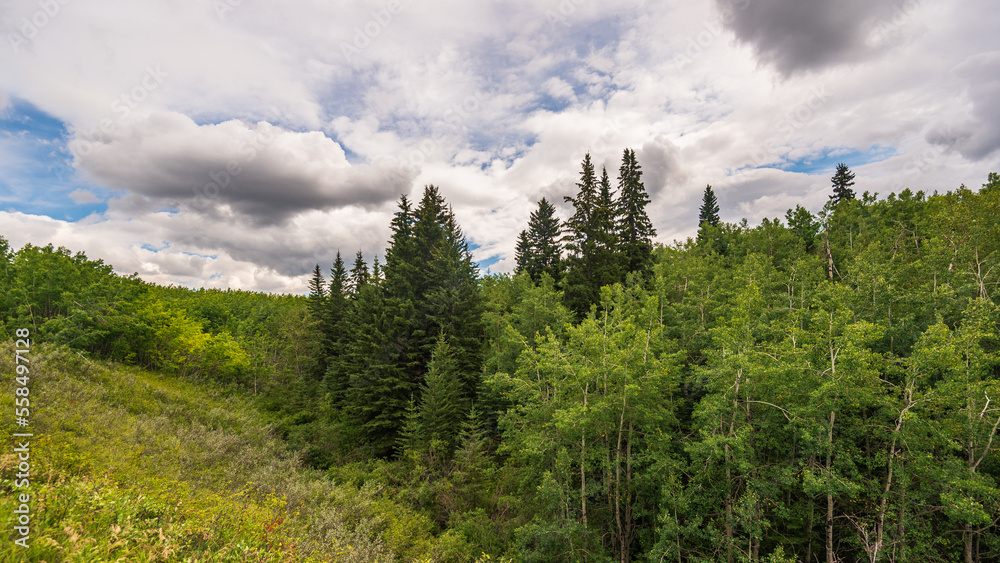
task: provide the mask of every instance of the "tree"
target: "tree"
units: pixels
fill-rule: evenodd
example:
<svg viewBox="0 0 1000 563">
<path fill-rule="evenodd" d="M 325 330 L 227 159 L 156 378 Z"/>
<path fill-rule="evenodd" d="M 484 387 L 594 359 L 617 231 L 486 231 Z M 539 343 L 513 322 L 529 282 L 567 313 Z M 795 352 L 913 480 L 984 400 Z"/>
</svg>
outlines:
<svg viewBox="0 0 1000 563">
<path fill-rule="evenodd" d="M 651 202 L 641 179 L 642 173 L 641 168 L 636 159 L 634 150 L 625 149 L 620 167 L 618 180 L 617 223 L 618 246 L 621 253 L 623 272 L 641 272 L 645 275 L 651 266 L 652 242 L 656 232 L 644 208 Z"/>
<path fill-rule="evenodd" d="M 326 294 L 326 283 L 321 271 L 319 264 L 316 264 L 313 273 L 312 277 L 309 282 L 308 307 L 313 320 L 318 323 L 324 317 Z"/>
<path fill-rule="evenodd" d="M 719 211 L 720 210 L 716 196 L 713 191 L 711 185 L 707 185 L 703 195 L 703 202 L 699 212 L 699 218 L 698 222 L 699 226 L 706 222 L 713 226 L 717 227 L 720 223 Z"/>
<path fill-rule="evenodd" d="M 805 252 L 811 252 L 815 245 L 815 239 L 820 229 L 821 225 L 808 210 L 800 205 L 796 205 L 794 210 L 789 209 L 786 213 L 786 220 L 788 224 L 788 228 L 803 241 Z"/>
<path fill-rule="evenodd" d="M 568 306 L 579 314 L 585 314 L 593 304 L 598 303 L 601 287 L 619 281 L 618 261 L 615 256 L 614 215 L 609 184 L 599 189 L 589 152 L 584 159 L 576 198 L 566 196 L 565 200 L 573 204 L 575 212 L 565 224 L 564 239 L 568 253 L 566 275 L 563 281 L 564 295 Z"/>
<path fill-rule="evenodd" d="M 348 336 L 345 328 L 349 311 L 349 279 L 339 250 L 332 269 L 323 321 L 325 366 L 323 371 L 325 385 L 327 390 L 335 401 L 339 401 L 345 395 L 347 384 L 347 379 L 337 365 L 348 341 Z"/>
<path fill-rule="evenodd" d="M 421 391 L 419 413 L 421 434 L 426 442 L 432 444 L 440 442 L 446 454 L 450 454 L 457 437 L 457 432 L 466 412 L 462 389 L 462 379 L 456 359 L 446 336 L 442 333 L 437 340 Z"/>
<path fill-rule="evenodd" d="M 350 272 L 349 285 L 349 289 L 352 296 L 356 295 L 360 288 L 368 283 L 370 276 L 367 265 L 364 259 L 362 252 L 358 249 L 355 259 L 354 264 Z"/>
<path fill-rule="evenodd" d="M 835 205 L 845 200 L 851 200 L 855 199 L 855 192 L 849 188 L 854 185 L 855 174 L 850 171 L 847 165 L 843 163 L 839 163 L 835 173 L 831 180 L 832 181 L 833 193 L 829 198 Z"/>
<path fill-rule="evenodd" d="M 521 232 L 518 238 L 516 254 L 517 272 L 525 271 L 533 281 L 538 281 L 543 273 L 547 273 L 556 281 L 561 277 L 561 245 L 559 241 L 561 230 L 559 221 L 555 216 L 555 208 L 543 197 L 538 203 L 538 209 L 532 212 L 529 218 L 528 230 Z"/>
</svg>

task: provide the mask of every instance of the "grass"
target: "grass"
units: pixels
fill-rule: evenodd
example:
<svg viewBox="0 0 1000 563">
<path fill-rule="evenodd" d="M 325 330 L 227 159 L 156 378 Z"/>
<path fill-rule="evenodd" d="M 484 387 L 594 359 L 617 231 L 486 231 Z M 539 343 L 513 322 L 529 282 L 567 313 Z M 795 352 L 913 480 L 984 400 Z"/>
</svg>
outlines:
<svg viewBox="0 0 1000 563">
<path fill-rule="evenodd" d="M 31 454 L 31 530 L 28 549 L 15 545 L 12 525 L 0 540 L 0 561 L 63 562 L 120 561 L 124 562 L 433 561 L 468 561 L 473 548 L 457 533 L 432 534 L 433 525 L 427 517 L 395 504 L 379 486 L 370 482 L 361 487 L 333 483 L 321 473 L 303 468 L 296 454 L 275 436 L 267 418 L 250 406 L 246 398 L 206 385 L 126 366 L 92 361 L 69 350 L 35 347 L 30 355 Z M 12 433 L 26 431 L 14 424 L 14 345 L 9 341 L 0 350 L 0 518 L 11 523 L 21 489 L 14 487 L 17 466 Z"/>
</svg>

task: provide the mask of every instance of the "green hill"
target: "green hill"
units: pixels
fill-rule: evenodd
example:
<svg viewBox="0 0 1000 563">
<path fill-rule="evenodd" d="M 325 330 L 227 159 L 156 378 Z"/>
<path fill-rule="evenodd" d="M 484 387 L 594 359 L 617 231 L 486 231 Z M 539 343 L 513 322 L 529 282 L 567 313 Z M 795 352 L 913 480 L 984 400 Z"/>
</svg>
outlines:
<svg viewBox="0 0 1000 563">
<path fill-rule="evenodd" d="M 13 543 L 14 536 L 0 544 L 0 561 L 149 561 L 224 562 L 449 560 L 469 548 L 452 535 L 434 539 L 428 519 L 391 502 L 377 484 L 369 483 L 361 487 L 334 484 L 318 471 L 304 468 L 295 453 L 274 435 L 274 423 L 249 405 L 247 398 L 208 384 L 200 384 L 130 366 L 89 360 L 69 349 L 31 348 L 30 361 L 30 488 L 15 488 L 16 457 L 12 434 L 26 431 L 5 415 L 0 440 L 0 512 L 8 519 L 17 507 L 17 494 L 30 493 L 30 532 L 27 549 Z M 2 413 L 14 412 L 14 376 L 6 377 L 0 400 Z M 15 373 L 13 341 L 6 343 L 0 354 L 0 374 Z"/>
</svg>

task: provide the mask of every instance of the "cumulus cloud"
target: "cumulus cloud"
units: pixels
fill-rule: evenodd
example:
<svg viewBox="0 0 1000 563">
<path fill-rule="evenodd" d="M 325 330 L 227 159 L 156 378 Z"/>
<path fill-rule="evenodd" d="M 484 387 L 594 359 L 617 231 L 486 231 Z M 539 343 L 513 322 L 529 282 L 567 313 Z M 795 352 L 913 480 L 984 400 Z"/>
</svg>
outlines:
<svg viewBox="0 0 1000 563">
<path fill-rule="evenodd" d="M 971 105 L 970 117 L 955 123 L 942 123 L 934 127 L 927 135 L 928 142 L 954 149 L 970 160 L 980 160 L 1000 149 L 1000 50 L 971 56 L 956 67 L 955 74 L 966 85 L 968 101 Z"/>
<path fill-rule="evenodd" d="M 416 196 L 425 184 L 438 184 L 474 245 L 476 259 L 499 259 L 492 271 L 510 271 L 516 235 L 543 195 L 568 217 L 562 196 L 574 194 L 584 153 L 616 177 L 623 148 L 635 148 L 652 201 L 648 209 L 662 243 L 694 234 L 701 193 L 707 183 L 717 188 L 724 220 L 771 218 L 800 203 L 815 211 L 825 202 L 829 173 L 777 170 L 832 154 L 865 156 L 871 147 L 890 147 L 882 161 L 852 166 L 861 188 L 886 193 L 897 186 L 942 189 L 975 182 L 1000 166 L 997 50 L 995 0 L 932 3 L 921 0 L 723 0 L 675 3 L 536 2 L 525 0 L 404 2 L 388 18 L 386 2 L 287 4 L 244 2 L 219 17 L 211 2 L 180 3 L 164 0 L 126 4 L 92 0 L 84 7 L 71 2 L 20 52 L 0 48 L 0 108 L 24 101 L 61 121 L 68 133 L 54 136 L 53 151 L 69 137 L 79 179 L 61 179 L 58 187 L 30 165 L 46 171 L 52 161 L 18 150 L 15 142 L 0 144 L 0 197 L 6 209 L 28 210 L 24 194 L 43 189 L 61 204 L 107 202 L 107 210 L 72 223 L 64 209 L 3 214 L 4 229 L 35 243 L 53 242 L 82 250 L 153 282 L 303 292 L 313 264 L 329 267 L 335 252 L 382 254 L 389 236 L 388 225 L 400 193 Z M 0 19 L 0 31 L 17 32 L 17 22 L 39 10 L 35 0 L 15 0 Z"/>
<path fill-rule="evenodd" d="M 883 28 L 892 17 L 893 0 L 800 1 L 796 0 L 716 0 L 716 4 L 721 13 L 722 22 L 734 32 L 739 41 L 752 47 L 760 61 L 771 64 L 785 76 L 801 71 L 817 69 L 844 62 L 857 62 L 872 52 L 873 46 L 870 40 L 873 33 Z"/>
<path fill-rule="evenodd" d="M 93 139 L 78 139 L 71 143 L 76 166 L 97 182 L 188 208 L 207 209 L 219 217 L 229 214 L 243 215 L 258 224 L 280 224 L 301 212 L 347 206 L 376 207 L 410 190 L 411 172 L 399 165 L 380 168 L 370 165 L 353 165 L 348 162 L 341 146 L 320 132 L 294 132 L 266 123 L 249 124 L 234 120 L 217 124 L 199 125 L 185 115 L 171 112 L 160 112 L 131 121 L 109 134 Z"/>
<path fill-rule="evenodd" d="M 88 190 L 80 189 L 76 189 L 68 194 L 73 201 L 78 204 L 97 203 L 101 201 L 97 196 Z"/>
</svg>

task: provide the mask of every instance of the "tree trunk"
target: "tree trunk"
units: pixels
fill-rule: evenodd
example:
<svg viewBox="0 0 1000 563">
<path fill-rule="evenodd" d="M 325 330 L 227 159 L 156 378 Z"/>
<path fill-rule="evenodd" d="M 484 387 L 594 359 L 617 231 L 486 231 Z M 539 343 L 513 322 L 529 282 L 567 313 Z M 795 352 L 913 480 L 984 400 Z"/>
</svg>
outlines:
<svg viewBox="0 0 1000 563">
<path fill-rule="evenodd" d="M 830 410 L 829 419 L 830 424 L 828 449 L 826 459 L 827 487 L 827 504 L 826 527 L 826 554 L 827 563 L 835 563 L 835 558 L 833 548 L 833 520 L 834 516 L 833 505 L 833 497 L 831 488 L 832 484 L 832 455 L 833 433 L 835 418 L 835 411 Z"/>
<path fill-rule="evenodd" d="M 586 459 L 586 422 L 587 400 L 587 393 L 589 386 L 589 382 L 585 384 L 584 399 L 584 426 L 581 430 L 581 445 L 580 468 L 580 474 L 581 480 L 580 491 L 581 513 L 582 523 L 585 529 L 587 525 L 586 484 L 586 475 L 585 471 Z"/>
<path fill-rule="evenodd" d="M 829 279 L 833 279 L 834 264 L 833 260 L 832 255 L 829 237 L 829 226 L 828 224 L 824 230 L 825 238 L 825 246 L 828 262 L 828 273 Z"/>
</svg>

